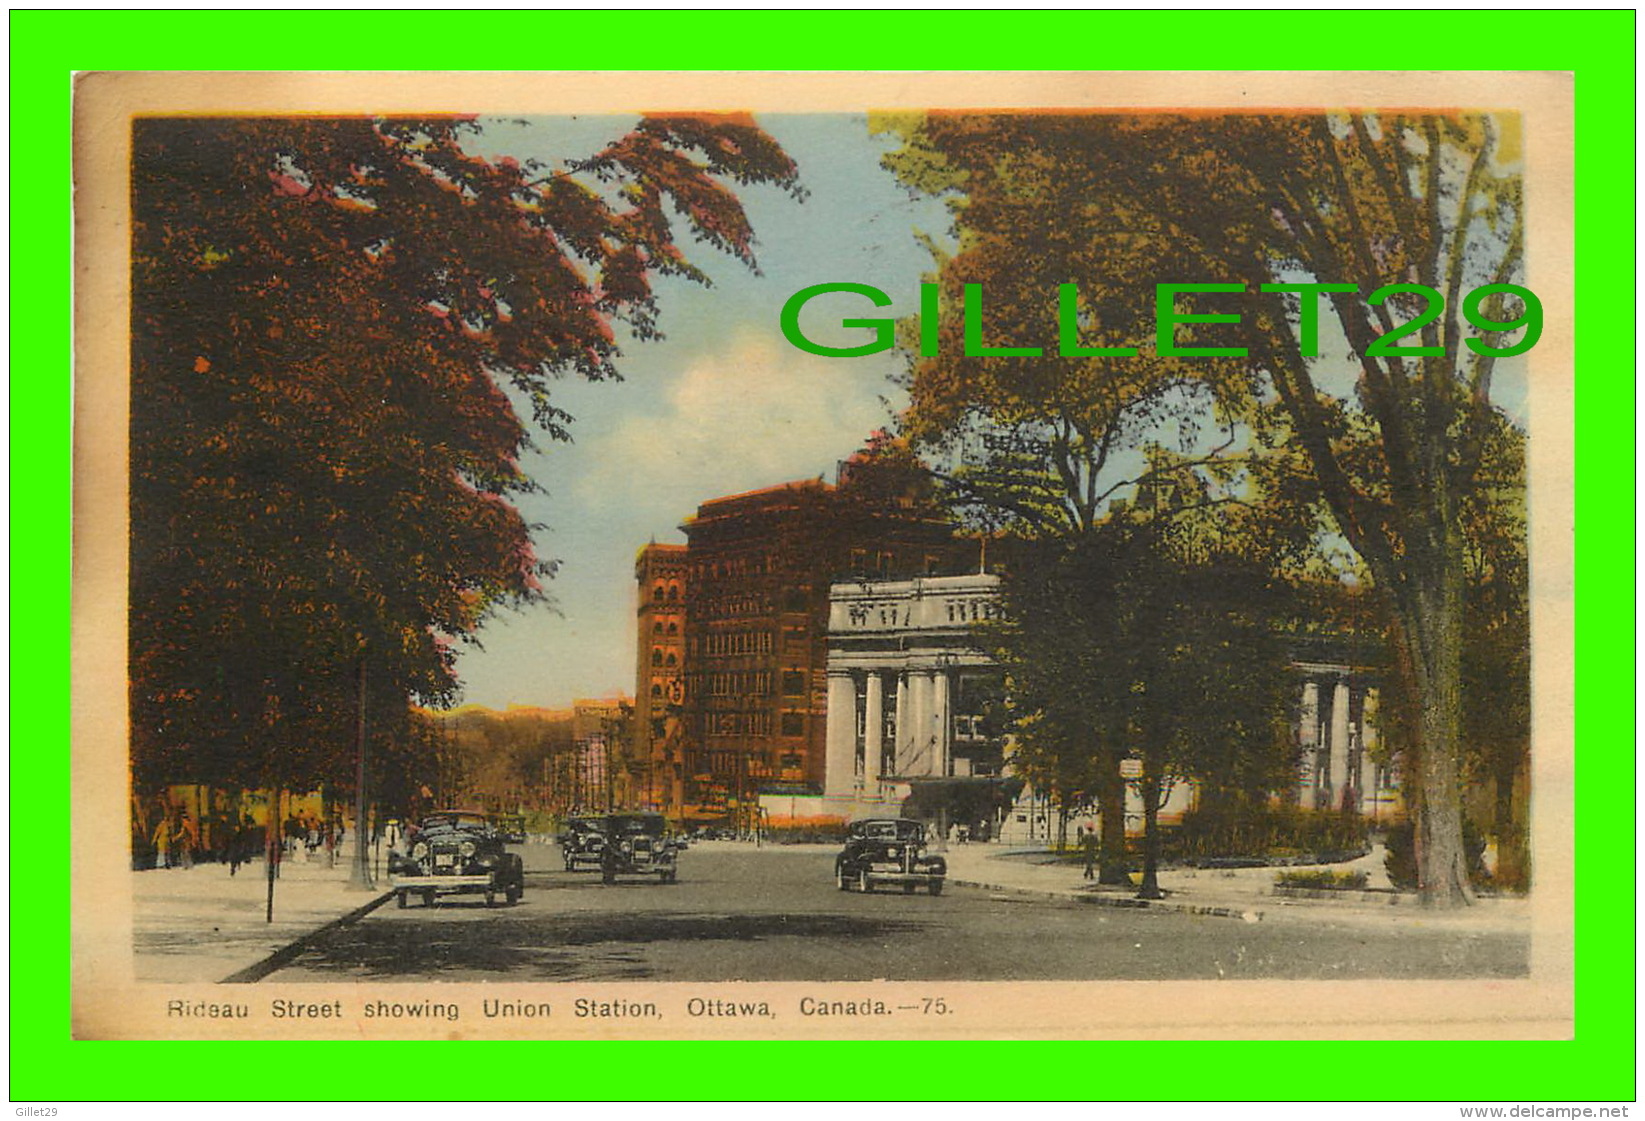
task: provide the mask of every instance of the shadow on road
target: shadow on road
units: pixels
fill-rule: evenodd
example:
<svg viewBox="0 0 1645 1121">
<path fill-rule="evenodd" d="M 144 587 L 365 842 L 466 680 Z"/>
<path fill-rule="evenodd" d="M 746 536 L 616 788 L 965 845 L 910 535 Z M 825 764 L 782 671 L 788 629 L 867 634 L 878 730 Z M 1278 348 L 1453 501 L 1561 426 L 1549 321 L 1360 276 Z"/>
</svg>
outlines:
<svg viewBox="0 0 1645 1121">
<path fill-rule="evenodd" d="M 654 976 L 638 947 L 660 943 L 753 942 L 784 938 L 904 939 L 926 925 L 918 922 L 835 915 L 595 915 L 545 921 L 498 914 L 484 926 L 404 918 L 393 923 L 361 925 L 318 940 L 292 964 L 300 969 L 365 978 L 426 977 L 447 973 L 505 975 L 511 980 L 561 980 L 594 977 L 615 980 L 642 980 Z"/>
</svg>

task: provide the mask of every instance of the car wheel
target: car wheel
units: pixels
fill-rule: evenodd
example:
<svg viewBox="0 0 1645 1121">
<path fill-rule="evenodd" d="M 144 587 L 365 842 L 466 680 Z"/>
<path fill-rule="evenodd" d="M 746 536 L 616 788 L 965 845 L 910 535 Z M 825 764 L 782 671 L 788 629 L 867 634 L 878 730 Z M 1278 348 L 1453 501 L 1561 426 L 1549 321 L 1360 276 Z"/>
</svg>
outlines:
<svg viewBox="0 0 1645 1121">
<path fill-rule="evenodd" d="M 485 905 L 489 908 L 495 906 L 496 896 L 495 890 L 488 890 L 484 893 L 485 897 Z"/>
<path fill-rule="evenodd" d="M 519 902 L 523 895 L 523 890 L 519 885 L 508 887 L 505 894 L 506 902 L 511 906 Z"/>
<path fill-rule="evenodd" d="M 943 880 L 934 879 L 929 881 L 928 888 L 930 895 L 937 896 L 942 893 L 943 885 Z"/>
<path fill-rule="evenodd" d="M 402 891 L 402 892 L 397 893 L 397 907 L 400 909 L 405 909 L 408 905 L 407 893 Z"/>
<path fill-rule="evenodd" d="M 858 875 L 858 884 L 859 890 L 863 893 L 871 893 L 872 889 L 872 883 L 868 869 L 862 869 Z"/>
<path fill-rule="evenodd" d="M 837 888 L 841 891 L 845 891 L 849 890 L 849 880 L 845 872 L 843 864 L 837 862 L 835 871 Z"/>
<path fill-rule="evenodd" d="M 568 857 L 564 861 L 565 867 L 565 871 L 570 872 L 575 871 L 575 862 L 572 858 Z"/>
<path fill-rule="evenodd" d="M 616 876 L 614 872 L 607 870 L 602 870 L 602 882 L 605 884 L 613 884 L 616 880 Z"/>
<path fill-rule="evenodd" d="M 423 892 L 423 900 L 425 907 L 432 907 L 435 903 L 436 893 L 431 890 Z"/>
<path fill-rule="evenodd" d="M 914 894 L 917 888 L 917 884 L 913 883 L 904 883 L 903 888 L 904 894 Z"/>
</svg>

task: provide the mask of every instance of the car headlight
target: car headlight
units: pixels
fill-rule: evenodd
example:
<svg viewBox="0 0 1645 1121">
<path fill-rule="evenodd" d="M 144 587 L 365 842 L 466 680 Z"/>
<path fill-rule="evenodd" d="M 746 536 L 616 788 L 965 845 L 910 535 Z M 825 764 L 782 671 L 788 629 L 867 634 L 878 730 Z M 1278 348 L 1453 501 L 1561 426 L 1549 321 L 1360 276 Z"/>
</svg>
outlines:
<svg viewBox="0 0 1645 1121">
<path fill-rule="evenodd" d="M 631 843 L 627 841 L 622 841 L 620 847 L 623 852 L 627 853 L 632 851 L 632 847 Z"/>
<path fill-rule="evenodd" d="M 411 851 L 411 857 L 416 860 L 420 860 L 427 856 L 428 852 L 428 846 L 422 842 L 418 842 L 413 847 Z"/>
<path fill-rule="evenodd" d="M 887 858 L 895 860 L 899 857 L 901 850 L 893 845 L 887 849 Z"/>
<path fill-rule="evenodd" d="M 471 857 L 477 852 L 476 845 L 470 841 L 463 841 L 459 847 L 459 853 L 464 857 Z"/>
</svg>

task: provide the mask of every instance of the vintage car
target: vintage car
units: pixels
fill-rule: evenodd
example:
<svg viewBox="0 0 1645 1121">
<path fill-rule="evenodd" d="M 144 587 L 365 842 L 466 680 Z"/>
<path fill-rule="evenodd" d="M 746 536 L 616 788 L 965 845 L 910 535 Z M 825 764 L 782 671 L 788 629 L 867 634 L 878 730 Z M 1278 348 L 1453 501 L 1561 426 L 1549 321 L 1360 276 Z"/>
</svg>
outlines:
<svg viewBox="0 0 1645 1121">
<path fill-rule="evenodd" d="M 493 814 L 490 819 L 493 826 L 505 844 L 523 844 L 527 843 L 526 820 L 523 814 Z"/>
<path fill-rule="evenodd" d="M 876 884 L 899 884 L 905 893 L 913 893 L 922 885 L 934 896 L 941 893 L 946 875 L 946 861 L 940 856 L 925 853 L 925 826 L 916 820 L 885 818 L 860 820 L 850 825 L 844 849 L 835 859 L 836 886 L 843 891 L 854 885 L 864 892 L 870 892 Z"/>
<path fill-rule="evenodd" d="M 601 854 L 602 882 L 613 883 L 619 875 L 656 875 L 661 882 L 671 883 L 676 881 L 678 846 L 669 833 L 666 820 L 661 814 L 632 813 L 606 815 L 602 824 L 605 841 Z"/>
<path fill-rule="evenodd" d="M 483 894 L 487 905 L 493 905 L 499 893 L 511 904 L 523 897 L 523 862 L 520 856 L 506 851 L 503 837 L 484 814 L 461 812 L 448 812 L 426 816 L 404 841 L 404 852 L 391 852 L 389 861 L 390 883 L 400 907 L 406 907 L 409 896 L 420 895 L 426 905 L 433 905 L 437 896 L 455 894 Z"/>
<path fill-rule="evenodd" d="M 602 824 L 603 818 L 596 816 L 574 816 L 566 819 L 558 840 L 563 855 L 565 871 L 577 871 L 580 865 L 595 868 L 601 867 L 601 854 L 606 842 Z"/>
</svg>

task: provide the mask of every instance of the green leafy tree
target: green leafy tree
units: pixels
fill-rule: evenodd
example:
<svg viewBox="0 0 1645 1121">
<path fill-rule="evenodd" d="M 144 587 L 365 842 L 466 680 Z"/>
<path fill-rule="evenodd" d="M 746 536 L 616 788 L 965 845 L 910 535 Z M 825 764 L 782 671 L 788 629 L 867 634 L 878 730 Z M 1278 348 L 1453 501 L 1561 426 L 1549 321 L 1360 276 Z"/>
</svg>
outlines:
<svg viewBox="0 0 1645 1121">
<path fill-rule="evenodd" d="M 1265 566 L 1239 554 L 1185 559 L 1168 516 L 1117 519 L 1071 544 L 1044 544 L 1026 552 L 1002 579 L 1008 623 L 999 629 L 999 655 L 1007 670 L 1021 744 L 1017 762 L 1032 780 L 1077 802 L 1106 779 L 1111 759 L 1137 759 L 1144 814 L 1144 896 L 1158 896 L 1159 812 L 1178 783 L 1200 783 L 1202 805 L 1260 804 L 1296 777 L 1290 702 L 1294 693 L 1284 624 L 1293 599 Z M 1103 852 L 1124 873 L 1125 861 Z"/>
<path fill-rule="evenodd" d="M 495 609 L 541 599 L 553 564 L 540 558 L 513 500 L 534 486 L 519 464 L 536 433 L 564 440 L 571 419 L 550 397 L 558 377 L 615 378 L 619 329 L 643 339 L 657 335 L 656 275 L 706 279 L 681 249 L 682 233 L 752 266 L 752 232 L 731 186 L 768 182 L 797 193 L 794 164 L 748 118 L 653 117 L 570 171 L 471 154 L 477 124 L 461 119 L 139 119 L 133 133 L 130 666 L 133 761 L 138 779 L 286 785 L 313 782 L 351 743 L 355 667 L 365 657 L 372 718 L 403 711 L 409 699 L 444 703 L 455 691 L 454 652 Z"/>
<path fill-rule="evenodd" d="M 1182 327 L 1177 343 L 1202 343 L 1211 335 L 1263 382 L 1258 400 L 1273 403 L 1334 524 L 1390 604 L 1393 632 L 1412 680 L 1419 726 L 1408 756 L 1421 888 L 1430 903 L 1457 904 L 1470 898 L 1461 833 L 1461 784 L 1465 760 L 1463 656 L 1467 573 L 1463 510 L 1477 489 L 1488 440 L 1501 421 L 1491 397 L 1495 364 L 1510 337 L 1533 344 L 1529 301 L 1493 293 L 1474 309 L 1486 326 L 1467 323 L 1463 295 L 1481 286 L 1511 284 L 1521 277 L 1524 217 L 1517 117 L 1482 114 L 1296 113 L 1280 115 L 930 115 L 915 126 L 919 138 L 899 154 L 943 189 L 956 191 L 962 229 L 976 208 L 988 222 L 999 199 L 1020 195 L 1019 224 L 994 222 L 1001 260 L 1031 263 L 1067 244 L 1090 247 L 1089 270 L 1069 277 L 1100 290 L 1125 290 L 1130 306 L 1147 306 L 1155 283 L 1206 280 L 1243 285 L 1243 293 L 1193 310 L 1243 314 L 1238 328 Z M 1377 341 L 1425 310 L 1429 297 L 1406 287 L 1371 304 L 1369 295 L 1395 283 L 1435 292 L 1445 307 L 1389 353 Z M 1316 354 L 1315 311 L 1334 318 L 1351 351 L 1346 361 Z M 1145 370 L 1152 324 L 1119 330 L 1114 341 L 1142 348 L 1138 357 L 1111 360 Z M 1260 288 L 1310 283 L 1353 286 L 1356 291 L 1323 297 Z M 986 155 L 961 164 L 954 157 L 978 136 L 987 137 Z M 980 160 L 997 169 L 1044 169 L 1037 178 L 977 169 Z M 1095 328 L 1102 329 L 1108 305 L 1097 299 Z M 1012 298 L 989 291 L 997 306 L 1011 308 Z"/>
<path fill-rule="evenodd" d="M 908 188 L 947 198 L 955 225 L 952 253 L 929 238 L 943 310 L 934 334 L 930 320 L 903 328 L 902 345 L 912 357 L 903 434 L 931 462 L 949 508 L 982 530 L 1074 550 L 1105 523 L 1112 502 L 1135 500 L 1140 492 L 1172 495 L 1174 505 L 1216 506 L 1250 499 L 1254 471 L 1266 476 L 1270 515 L 1280 491 L 1271 448 L 1259 445 L 1255 425 L 1272 425 L 1256 406 L 1257 378 L 1248 363 L 1221 358 L 1191 360 L 1153 353 L 1114 354 L 1151 330 L 1152 306 L 1137 299 L 1135 276 L 1204 276 L 1206 263 L 1148 219 L 1145 200 L 1090 206 L 1080 200 L 1099 170 L 1087 167 L 1086 136 L 1060 119 L 1032 115 L 928 114 L 879 117 L 873 127 L 898 134 L 903 144 L 884 163 Z M 1122 882 L 1125 789 L 1114 737 L 1051 717 L 1025 741 L 1024 767 L 1036 753 L 1061 761 L 1037 777 L 1066 792 L 1070 783 L 1101 808 L 1104 878 Z"/>
</svg>

